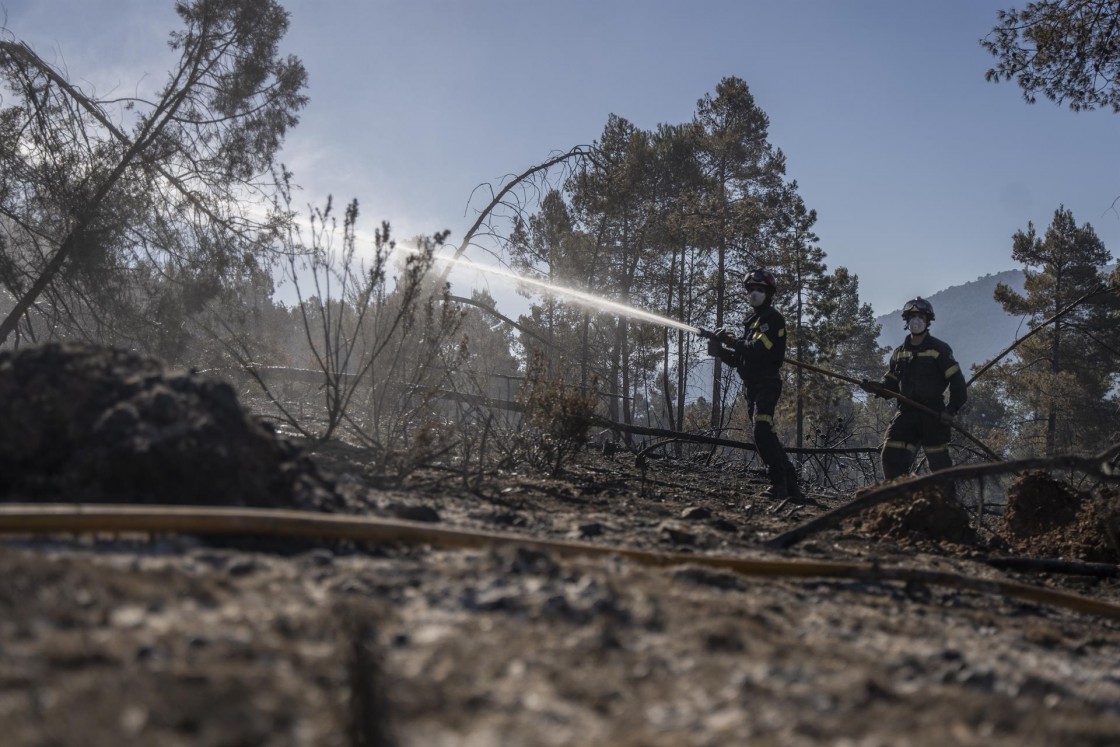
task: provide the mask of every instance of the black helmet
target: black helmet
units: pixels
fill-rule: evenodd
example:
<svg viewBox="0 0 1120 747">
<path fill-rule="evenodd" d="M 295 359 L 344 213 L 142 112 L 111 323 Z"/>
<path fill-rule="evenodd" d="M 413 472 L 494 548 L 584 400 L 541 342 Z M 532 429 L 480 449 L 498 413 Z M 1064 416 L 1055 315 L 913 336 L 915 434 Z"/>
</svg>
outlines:
<svg viewBox="0 0 1120 747">
<path fill-rule="evenodd" d="M 929 301 L 919 297 L 907 302 L 904 306 L 901 314 L 904 320 L 908 319 L 912 314 L 919 313 L 926 315 L 930 321 L 934 321 L 935 316 L 933 308 Z"/>
<path fill-rule="evenodd" d="M 766 286 L 769 294 L 773 294 L 776 290 L 777 286 L 775 276 L 770 272 L 761 268 L 756 268 L 745 275 L 743 283 L 744 287 L 752 285 L 762 285 Z"/>
</svg>

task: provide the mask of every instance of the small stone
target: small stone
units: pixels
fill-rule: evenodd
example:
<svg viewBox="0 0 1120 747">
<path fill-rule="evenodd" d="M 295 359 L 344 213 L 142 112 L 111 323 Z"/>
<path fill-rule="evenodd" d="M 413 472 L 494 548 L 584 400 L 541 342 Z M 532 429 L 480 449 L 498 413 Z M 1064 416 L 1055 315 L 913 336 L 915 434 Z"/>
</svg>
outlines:
<svg viewBox="0 0 1120 747">
<path fill-rule="evenodd" d="M 260 565 L 254 560 L 250 559 L 244 559 L 237 561 L 230 565 L 227 572 L 231 577 L 241 577 L 249 575 L 257 571 Z"/>
<path fill-rule="evenodd" d="M 737 525 L 730 521 L 721 518 L 717 518 L 709 522 L 709 526 L 718 531 L 725 532 L 734 532 L 738 529 Z"/>
<path fill-rule="evenodd" d="M 304 554 L 301 560 L 309 566 L 318 567 L 324 567 L 331 566 L 334 561 L 334 554 L 328 550 L 319 548 L 312 550 Z"/>
<path fill-rule="evenodd" d="M 669 524 L 662 524 L 659 529 L 659 534 L 671 543 L 675 545 L 692 545 L 696 543 L 697 538 L 695 534 L 680 529 Z"/>
<path fill-rule="evenodd" d="M 403 520 L 430 523 L 439 523 L 440 517 L 436 510 L 428 506 L 416 505 L 393 504 L 389 508 L 395 517 Z"/>
</svg>

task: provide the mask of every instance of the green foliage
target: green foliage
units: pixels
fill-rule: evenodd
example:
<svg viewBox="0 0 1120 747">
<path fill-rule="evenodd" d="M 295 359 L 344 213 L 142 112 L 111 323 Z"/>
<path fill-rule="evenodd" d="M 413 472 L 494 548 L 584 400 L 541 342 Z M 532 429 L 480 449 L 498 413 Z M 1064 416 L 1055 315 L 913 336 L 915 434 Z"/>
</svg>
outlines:
<svg viewBox="0 0 1120 747">
<path fill-rule="evenodd" d="M 1119 382 L 1120 355 L 1113 343 L 1117 319 L 1117 292 L 1092 293 L 1106 287 L 1105 266 L 1112 258 L 1088 223 L 1078 227 L 1070 210 L 1059 206 L 1044 236 L 1038 237 L 1032 223 L 1013 237 L 1013 257 L 1023 264 L 1026 278 L 1022 295 L 1002 284 L 996 286 L 995 297 L 1009 313 L 1029 316 L 1032 329 L 1041 329 L 1016 348 L 1015 357 L 991 369 L 993 384 L 1021 418 L 1017 431 L 1019 447 L 1030 453 L 1098 452 L 1108 441 L 1112 428 L 1108 415 L 1115 405 L 1107 400 Z M 1067 313 L 1058 313 L 1073 305 Z"/>
<path fill-rule="evenodd" d="M 535 355 L 530 362 L 524 384 L 519 394 L 519 400 L 525 409 L 526 431 L 521 434 L 521 450 L 527 460 L 536 467 L 554 476 L 560 473 L 568 461 L 585 446 L 588 440 L 587 432 L 598 401 L 593 389 L 589 391 L 568 385 L 561 374 L 550 378 L 543 356 Z"/>
<path fill-rule="evenodd" d="M 22 318 L 31 330 L 34 316 L 42 315 L 51 336 L 80 336 L 128 345 L 143 326 L 156 323 L 144 313 L 165 294 L 146 278 L 194 286 L 178 294 L 186 314 L 217 295 L 253 264 L 267 265 L 271 223 L 249 217 L 247 196 L 266 197 L 273 186 L 268 176 L 285 135 L 305 102 L 306 71 L 296 57 L 281 57 L 277 51 L 288 26 L 288 15 L 275 0 L 195 0 L 175 4 L 183 26 L 170 34 L 170 46 L 180 57 L 160 90 L 127 98 L 100 99 L 16 40 L 0 38 L 0 219 L 8 236 L 0 280 L 13 301 L 0 325 L 0 345 L 10 339 Z"/>
<path fill-rule="evenodd" d="M 515 219 L 508 244 L 512 265 L 531 277 L 581 290 L 697 326 L 737 328 L 748 309 L 739 280 L 747 269 L 762 264 L 773 268 L 781 279 L 777 304 L 787 315 L 792 353 L 809 363 L 837 362 L 864 375 L 881 357 L 874 341 L 878 329 L 868 307 L 858 300 L 858 279 L 843 268 L 830 275 L 813 228 L 817 215 L 799 198 L 796 181 L 785 181 L 785 156 L 768 142 L 768 119 L 741 78 L 727 78 L 698 102 L 693 121 L 644 132 L 622 117 L 611 115 L 589 155 L 559 189 L 548 190 L 535 213 Z M 707 357 L 695 336 L 545 296 L 520 319 L 522 348 L 544 352 L 550 370 L 577 371 L 582 385 L 597 373 L 609 397 L 611 419 L 674 428 L 685 422 L 692 372 Z M 801 407 L 790 423 L 831 413 L 850 397 L 842 384 L 790 378 Z M 708 429 L 728 427 L 724 411 L 738 390 L 738 380 L 717 363 L 713 369 Z"/>
<path fill-rule="evenodd" d="M 980 43 L 998 60 L 997 65 L 986 72 L 986 79 L 992 81 L 1017 80 L 1027 101 L 1034 104 L 1039 93 L 1058 104 L 1066 103 L 1073 111 L 1088 110 L 1106 106 L 1120 113 L 1120 5 L 1114 0 L 1042 0 L 1028 3 L 1023 10 L 1012 9 L 998 12 L 999 23 Z"/>
</svg>

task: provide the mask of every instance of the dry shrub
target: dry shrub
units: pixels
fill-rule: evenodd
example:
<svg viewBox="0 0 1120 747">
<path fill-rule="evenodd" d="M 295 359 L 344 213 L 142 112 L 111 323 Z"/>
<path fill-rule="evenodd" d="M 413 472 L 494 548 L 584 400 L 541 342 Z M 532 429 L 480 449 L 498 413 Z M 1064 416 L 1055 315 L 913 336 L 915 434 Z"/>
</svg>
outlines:
<svg viewBox="0 0 1120 747">
<path fill-rule="evenodd" d="M 588 440 L 587 432 L 597 405 L 594 382 L 587 391 L 567 385 L 562 375 L 550 377 L 543 357 L 536 355 L 530 361 L 525 382 L 519 393 L 519 399 L 525 410 L 525 424 L 527 428 L 520 436 L 519 443 L 521 452 L 529 463 L 553 476 L 559 474 L 570 458 L 584 447 Z"/>
</svg>

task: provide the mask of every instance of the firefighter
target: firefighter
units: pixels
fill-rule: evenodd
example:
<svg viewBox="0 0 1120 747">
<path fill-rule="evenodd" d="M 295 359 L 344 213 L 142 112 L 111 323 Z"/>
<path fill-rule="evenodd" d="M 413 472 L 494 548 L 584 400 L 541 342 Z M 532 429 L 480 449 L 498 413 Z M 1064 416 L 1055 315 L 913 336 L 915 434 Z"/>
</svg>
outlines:
<svg viewBox="0 0 1120 747">
<path fill-rule="evenodd" d="M 953 466 L 949 448 L 952 419 L 965 403 L 967 398 L 965 379 L 949 345 L 928 333 L 935 318 L 933 307 L 928 300 L 918 297 L 904 304 L 902 316 L 909 333 L 903 343 L 892 352 L 888 371 L 880 382 L 862 380 L 860 388 L 881 397 L 883 390 L 899 394 L 934 411 L 936 415 L 920 410 L 905 402 L 899 401 L 897 411 L 886 433 L 881 452 L 882 467 L 886 479 L 892 479 L 910 472 L 919 447 L 924 450 L 931 472 Z M 949 388 L 949 400 L 947 406 L 943 395 Z"/>
<path fill-rule="evenodd" d="M 774 500 L 797 499 L 802 497 L 795 470 L 776 434 L 774 415 L 783 384 L 780 369 L 785 358 L 786 333 L 784 316 L 771 305 L 776 289 L 776 280 L 772 272 L 759 268 L 748 273 L 744 280 L 747 299 L 753 310 L 745 321 L 744 334 L 740 337 L 727 330 L 717 330 L 708 342 L 708 353 L 735 368 L 742 380 L 749 415 L 752 419 L 754 440 L 760 457 L 766 466 L 770 485 L 763 495 Z"/>
</svg>

